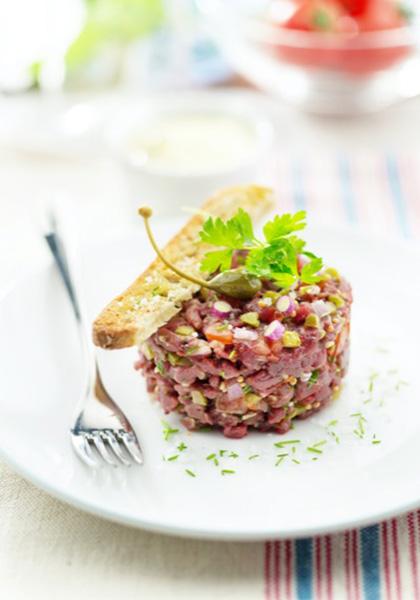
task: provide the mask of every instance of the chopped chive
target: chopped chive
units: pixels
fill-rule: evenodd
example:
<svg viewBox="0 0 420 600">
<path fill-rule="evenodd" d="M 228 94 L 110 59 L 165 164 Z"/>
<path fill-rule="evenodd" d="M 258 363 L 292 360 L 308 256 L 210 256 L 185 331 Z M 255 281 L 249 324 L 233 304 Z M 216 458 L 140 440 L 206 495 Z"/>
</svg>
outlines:
<svg viewBox="0 0 420 600">
<path fill-rule="evenodd" d="M 219 453 L 220 457 L 223 457 L 227 451 L 228 450 L 222 450 L 224 449 L 220 450 L 219 449 Z"/>
<path fill-rule="evenodd" d="M 177 450 L 181 452 L 187 449 L 187 447 L 184 442 L 182 442 L 177 446 Z"/>
<path fill-rule="evenodd" d="M 299 460 L 294 458 L 292 458 L 292 462 L 294 462 L 296 464 L 301 464 Z"/>
<path fill-rule="evenodd" d="M 240 455 L 235 452 L 233 450 L 231 453 L 230 451 L 229 457 L 232 458 L 238 458 L 239 456 Z"/>
<path fill-rule="evenodd" d="M 206 460 L 213 460 L 216 456 L 216 454 L 214 453 L 209 454 L 206 458 Z"/>
<path fill-rule="evenodd" d="M 295 454 L 296 452 L 296 446 L 293 446 L 292 449 L 292 454 Z"/>
<path fill-rule="evenodd" d="M 190 476 L 194 478 L 196 477 L 196 475 L 193 471 L 189 469 L 185 469 L 185 472 Z"/>
<path fill-rule="evenodd" d="M 381 442 L 381 440 L 374 439 L 376 440 L 372 440 L 372 444 L 380 444 Z"/>
<path fill-rule="evenodd" d="M 317 461 L 318 459 L 318 457 L 314 457 L 313 456 L 312 461 Z"/>
<path fill-rule="evenodd" d="M 313 447 L 306 447 L 307 451 L 318 454 L 322 454 L 323 453 L 322 450 L 317 449 L 319 448 Z"/>
<path fill-rule="evenodd" d="M 338 424 L 338 420 L 336 419 L 332 420 L 327 424 L 327 427 L 333 427 L 337 425 Z"/>
<path fill-rule="evenodd" d="M 165 441 L 168 441 L 171 436 L 179 432 L 179 429 L 173 428 L 172 429 L 170 425 L 166 421 L 162 420 L 163 430 L 163 436 Z"/>
<path fill-rule="evenodd" d="M 276 467 L 280 465 L 288 455 L 289 454 L 282 454 L 284 455 L 279 455 L 277 460 L 275 464 Z"/>
<path fill-rule="evenodd" d="M 248 460 L 253 460 L 260 457 L 259 456 L 258 454 L 257 454 L 255 454 L 250 456 L 249 455 Z"/>
<path fill-rule="evenodd" d="M 301 442 L 300 440 L 287 440 L 283 441 L 275 443 L 274 444 L 275 447 L 282 448 L 284 445 L 297 444 Z"/>
<path fill-rule="evenodd" d="M 221 472 L 222 476 L 223 475 L 235 474 L 235 471 L 230 469 L 223 469 Z"/>
<path fill-rule="evenodd" d="M 341 443 L 340 442 L 340 439 L 338 435 L 334 432 L 329 432 L 332 437 L 333 437 L 337 444 Z"/>
<path fill-rule="evenodd" d="M 173 455 L 167 458 L 167 461 L 174 461 L 178 459 L 179 457 L 179 455 L 177 454 L 175 455 Z"/>
<path fill-rule="evenodd" d="M 317 448 L 326 444 L 327 442 L 327 440 L 322 440 L 312 445 L 315 448 Z"/>
</svg>

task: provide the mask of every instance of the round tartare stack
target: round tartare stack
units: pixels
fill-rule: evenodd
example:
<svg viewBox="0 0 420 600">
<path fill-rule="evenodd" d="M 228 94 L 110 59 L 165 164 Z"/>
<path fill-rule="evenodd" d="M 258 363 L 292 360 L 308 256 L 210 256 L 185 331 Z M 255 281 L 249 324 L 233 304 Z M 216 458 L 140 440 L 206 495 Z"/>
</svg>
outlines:
<svg viewBox="0 0 420 600">
<path fill-rule="evenodd" d="M 175 412 L 181 414 L 183 424 L 191 430 L 209 427 L 222 430 L 226 437 L 241 438 L 250 430 L 288 432 L 293 420 L 305 418 L 322 408 L 338 394 L 348 365 L 350 320 L 352 297 L 350 284 L 333 268 L 322 269 L 320 281 L 309 285 L 298 280 L 291 290 L 276 290 L 271 281 L 263 281 L 262 289 L 249 301 L 219 295 L 213 291 L 203 288 L 190 300 L 184 304 L 181 311 L 166 324 L 158 329 L 143 345 L 136 366 L 145 376 L 149 393 L 153 392 L 166 413 Z"/>
</svg>

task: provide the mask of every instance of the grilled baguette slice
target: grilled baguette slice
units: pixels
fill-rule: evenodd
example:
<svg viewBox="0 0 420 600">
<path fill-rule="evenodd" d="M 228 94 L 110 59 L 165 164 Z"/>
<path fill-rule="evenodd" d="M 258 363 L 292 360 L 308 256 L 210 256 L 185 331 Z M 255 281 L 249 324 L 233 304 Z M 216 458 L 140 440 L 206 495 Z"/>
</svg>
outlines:
<svg viewBox="0 0 420 600">
<path fill-rule="evenodd" d="M 110 303 L 97 318 L 93 325 L 93 340 L 96 345 L 108 349 L 118 349 L 141 344 L 177 313 L 181 308 L 183 303 L 191 298 L 199 286 L 179 277 L 157 258 L 134 282 L 129 288 Z M 232 217 L 241 206 L 246 211 L 256 220 L 273 207 L 273 195 L 270 189 L 253 185 L 228 188 L 217 193 L 206 201 L 202 207 L 202 214 L 197 214 L 191 218 L 178 234 L 163 249 L 165 256 L 180 269 L 193 275 L 200 275 L 200 263 L 204 255 L 211 247 L 199 241 L 199 232 L 207 214 L 224 219 Z"/>
</svg>

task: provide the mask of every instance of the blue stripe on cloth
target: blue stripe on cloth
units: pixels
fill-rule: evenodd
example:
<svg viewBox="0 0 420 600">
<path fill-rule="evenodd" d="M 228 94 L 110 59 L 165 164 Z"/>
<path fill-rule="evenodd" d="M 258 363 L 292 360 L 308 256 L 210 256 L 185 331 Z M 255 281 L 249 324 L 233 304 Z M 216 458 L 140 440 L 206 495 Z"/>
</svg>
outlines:
<svg viewBox="0 0 420 600">
<path fill-rule="evenodd" d="M 361 549 L 361 561 L 363 590 L 365 600 L 380 600 L 381 596 L 380 561 L 379 528 L 378 524 L 362 529 L 360 533 Z M 355 208 L 354 195 L 351 179 L 351 173 L 348 161 L 345 157 L 339 157 L 338 161 L 341 185 L 342 189 L 342 199 L 349 224 L 356 224 L 358 220 Z"/>
<path fill-rule="evenodd" d="M 295 540 L 295 566 L 296 588 L 296 592 L 298 600 L 311 600 L 313 597 L 313 540 L 308 538 L 308 539 Z"/>
<path fill-rule="evenodd" d="M 292 175 L 293 195 L 295 210 L 305 210 L 306 206 L 306 201 L 304 187 L 303 183 L 304 177 L 304 169 L 303 164 L 301 160 L 294 160 L 292 166 Z"/>
<path fill-rule="evenodd" d="M 367 527 L 360 531 L 361 549 L 362 581 L 363 582 L 364 598 L 367 600 L 380 600 L 381 596 L 381 587 L 379 562 L 380 556 L 380 548 L 379 529 L 378 525 Z"/>
<path fill-rule="evenodd" d="M 389 155 L 386 159 L 386 168 L 389 184 L 391 191 L 394 208 L 401 232 L 404 237 L 410 237 L 410 232 L 406 209 L 406 204 L 401 184 L 400 175 L 397 162 L 394 156 Z"/>
<path fill-rule="evenodd" d="M 313 540 L 309 538 L 295 541 L 294 558 L 295 587 L 298 600 L 311 600 L 313 597 Z M 303 211 L 306 207 L 306 200 L 303 182 L 304 176 L 304 171 L 302 162 L 296 159 L 292 165 L 292 176 L 294 209 Z"/>
<path fill-rule="evenodd" d="M 351 173 L 348 160 L 343 156 L 339 156 L 338 161 L 338 170 L 340 181 L 344 208 L 347 220 L 350 224 L 356 223 L 357 219 L 353 190 L 351 179 Z"/>
</svg>

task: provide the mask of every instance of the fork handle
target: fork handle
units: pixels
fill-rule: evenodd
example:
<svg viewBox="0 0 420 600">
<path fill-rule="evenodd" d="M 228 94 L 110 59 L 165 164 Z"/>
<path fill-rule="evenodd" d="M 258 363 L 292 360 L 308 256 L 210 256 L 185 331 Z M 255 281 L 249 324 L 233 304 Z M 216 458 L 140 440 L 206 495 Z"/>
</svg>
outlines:
<svg viewBox="0 0 420 600">
<path fill-rule="evenodd" d="M 69 268 L 64 249 L 58 235 L 54 232 L 50 232 L 44 236 L 58 267 L 63 281 L 68 293 L 76 319 L 81 325 L 82 318 L 80 308 L 72 281 Z"/>
</svg>

